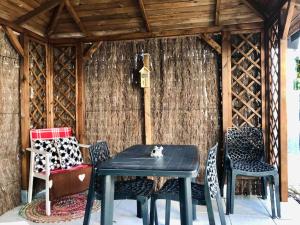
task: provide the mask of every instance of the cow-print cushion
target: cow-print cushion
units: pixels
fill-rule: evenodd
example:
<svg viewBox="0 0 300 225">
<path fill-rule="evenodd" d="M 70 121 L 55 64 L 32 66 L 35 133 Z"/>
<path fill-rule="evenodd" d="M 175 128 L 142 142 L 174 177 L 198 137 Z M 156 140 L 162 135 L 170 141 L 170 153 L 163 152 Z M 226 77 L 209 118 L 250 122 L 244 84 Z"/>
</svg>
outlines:
<svg viewBox="0 0 300 225">
<path fill-rule="evenodd" d="M 50 170 L 59 169 L 60 167 L 60 158 L 58 153 L 56 149 L 54 140 L 42 140 L 38 139 L 33 141 L 33 147 L 35 150 L 42 151 L 47 151 L 45 152 L 51 153 L 50 160 Z M 34 168 L 36 172 L 45 172 L 46 158 L 44 155 L 40 154 L 36 154 L 35 157 L 35 168 Z"/>
<path fill-rule="evenodd" d="M 82 164 L 83 160 L 79 147 L 78 142 L 75 137 L 70 137 L 68 138 L 60 138 L 56 139 L 55 144 L 58 151 L 60 157 L 61 167 L 63 169 L 67 169 L 74 166 Z"/>
</svg>

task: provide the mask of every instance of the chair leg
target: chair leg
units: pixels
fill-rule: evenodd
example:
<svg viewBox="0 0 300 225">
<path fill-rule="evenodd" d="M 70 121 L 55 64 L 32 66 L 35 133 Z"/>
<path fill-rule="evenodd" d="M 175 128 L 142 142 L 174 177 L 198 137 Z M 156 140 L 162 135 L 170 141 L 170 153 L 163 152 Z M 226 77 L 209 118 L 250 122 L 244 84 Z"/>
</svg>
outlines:
<svg viewBox="0 0 300 225">
<path fill-rule="evenodd" d="M 142 200 L 142 202 L 139 201 L 141 206 L 141 210 L 143 222 L 143 225 L 148 225 L 148 199 L 146 198 Z"/>
<path fill-rule="evenodd" d="M 262 199 L 267 199 L 267 177 L 262 177 L 261 180 L 261 188 L 262 186 L 261 190 L 262 194 Z"/>
<path fill-rule="evenodd" d="M 222 201 L 221 197 L 219 193 L 218 192 L 216 198 L 218 209 L 219 215 L 221 223 L 221 225 L 226 225 L 226 222 L 223 208 Z"/>
<path fill-rule="evenodd" d="M 231 194 L 230 196 L 231 190 L 231 171 L 227 171 L 227 184 L 226 199 L 226 215 L 229 215 L 230 213 L 231 197 L 230 198 Z"/>
<path fill-rule="evenodd" d="M 137 204 L 137 216 L 138 218 L 142 218 L 142 207 L 141 202 L 137 200 L 136 202 Z"/>
<path fill-rule="evenodd" d="M 167 199 L 166 201 L 165 214 L 165 225 L 170 225 L 170 218 L 171 204 L 171 200 Z"/>
<path fill-rule="evenodd" d="M 213 211 L 212 203 L 210 195 L 208 189 L 207 184 L 205 184 L 205 198 L 207 209 L 208 216 L 209 222 L 210 225 L 215 225 L 215 223 Z"/>
<path fill-rule="evenodd" d="M 229 186 L 231 186 L 230 190 L 231 188 L 230 192 L 231 190 L 230 197 L 230 214 L 233 214 L 234 212 L 234 206 L 235 190 L 236 176 L 232 171 L 231 176 L 231 185 Z"/>
<path fill-rule="evenodd" d="M 32 199 L 33 184 L 34 176 L 33 178 L 34 163 L 35 153 L 33 152 L 31 152 L 30 163 L 29 179 L 28 194 L 28 203 L 31 203 Z"/>
<path fill-rule="evenodd" d="M 275 193 L 276 200 L 277 216 L 279 218 L 281 218 L 281 210 L 280 201 L 279 186 L 279 177 L 277 173 L 274 177 Z"/>
<path fill-rule="evenodd" d="M 274 195 L 275 197 L 274 186 L 274 179 L 272 176 L 270 179 L 270 186 L 269 184 L 270 190 L 270 196 L 271 204 L 272 218 L 275 218 L 276 217 L 275 210 Z"/>
<path fill-rule="evenodd" d="M 194 203 L 192 206 L 193 213 L 192 211 L 193 215 L 193 220 L 197 220 L 196 206 Z"/>
<path fill-rule="evenodd" d="M 94 188 L 90 186 L 88 193 L 87 201 L 85 211 L 83 225 L 87 225 L 89 224 L 92 208 L 95 197 L 94 192 Z"/>
<path fill-rule="evenodd" d="M 45 206 L 46 210 L 46 215 L 49 216 L 51 215 L 51 209 L 50 194 L 50 189 L 49 191 L 50 187 L 50 182 L 48 178 L 46 181 L 46 208 Z"/>
<path fill-rule="evenodd" d="M 152 197 L 151 196 L 150 207 L 150 225 L 154 225 L 154 221 L 155 221 L 155 225 L 158 225 L 158 221 L 157 212 L 155 201 L 156 203 L 156 198 Z"/>
<path fill-rule="evenodd" d="M 226 173 L 227 175 L 226 169 L 224 168 L 222 176 L 222 179 L 220 183 L 220 193 L 223 198 L 224 195 L 224 188 L 226 177 Z M 228 180 L 227 178 L 227 182 L 228 184 Z"/>
</svg>

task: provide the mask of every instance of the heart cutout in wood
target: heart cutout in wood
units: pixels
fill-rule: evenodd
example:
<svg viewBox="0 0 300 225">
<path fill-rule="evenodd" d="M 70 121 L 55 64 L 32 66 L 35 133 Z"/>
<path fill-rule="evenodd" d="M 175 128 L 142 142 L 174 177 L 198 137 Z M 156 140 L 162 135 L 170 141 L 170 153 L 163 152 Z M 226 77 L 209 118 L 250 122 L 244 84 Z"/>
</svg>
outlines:
<svg viewBox="0 0 300 225">
<path fill-rule="evenodd" d="M 81 182 L 85 179 L 85 174 L 80 174 L 78 177 Z"/>
</svg>

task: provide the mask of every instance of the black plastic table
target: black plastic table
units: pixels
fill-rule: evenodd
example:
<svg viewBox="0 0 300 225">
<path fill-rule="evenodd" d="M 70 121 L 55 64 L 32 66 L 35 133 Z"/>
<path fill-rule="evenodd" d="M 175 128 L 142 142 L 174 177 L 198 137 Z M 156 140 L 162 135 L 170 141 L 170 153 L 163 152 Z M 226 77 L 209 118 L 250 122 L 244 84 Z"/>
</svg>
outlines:
<svg viewBox="0 0 300 225">
<path fill-rule="evenodd" d="M 191 186 L 191 179 L 197 176 L 199 168 L 199 154 L 196 146 L 190 145 L 163 145 L 164 150 L 163 151 L 164 157 L 160 158 L 154 158 L 150 157 L 150 153 L 154 146 L 155 145 L 135 145 L 126 149 L 112 158 L 102 163 L 97 166 L 98 175 L 104 176 L 103 191 L 104 195 L 101 206 L 101 225 L 112 225 L 113 219 L 114 186 L 114 176 L 171 176 L 179 178 L 180 188 L 180 207 L 181 225 L 192 225 L 192 209 Z"/>
</svg>

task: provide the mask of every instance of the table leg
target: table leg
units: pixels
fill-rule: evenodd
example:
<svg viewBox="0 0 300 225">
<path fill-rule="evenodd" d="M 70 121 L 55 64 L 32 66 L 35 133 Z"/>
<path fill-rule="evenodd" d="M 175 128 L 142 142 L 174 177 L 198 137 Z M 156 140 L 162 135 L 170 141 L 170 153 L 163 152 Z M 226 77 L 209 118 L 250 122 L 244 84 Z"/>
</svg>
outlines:
<svg viewBox="0 0 300 225">
<path fill-rule="evenodd" d="M 192 204 L 191 185 L 191 178 L 179 178 L 179 188 L 180 210 L 181 221 L 181 225 L 192 225 Z"/>
<path fill-rule="evenodd" d="M 105 175 L 107 176 L 104 176 L 103 189 L 103 194 L 104 192 L 103 198 L 101 202 L 101 225 L 112 225 L 113 219 L 113 213 L 114 193 L 114 177 L 109 175 Z"/>
</svg>

